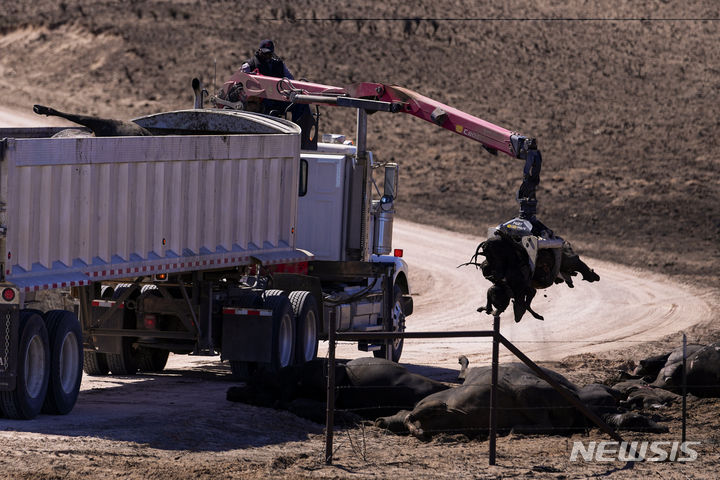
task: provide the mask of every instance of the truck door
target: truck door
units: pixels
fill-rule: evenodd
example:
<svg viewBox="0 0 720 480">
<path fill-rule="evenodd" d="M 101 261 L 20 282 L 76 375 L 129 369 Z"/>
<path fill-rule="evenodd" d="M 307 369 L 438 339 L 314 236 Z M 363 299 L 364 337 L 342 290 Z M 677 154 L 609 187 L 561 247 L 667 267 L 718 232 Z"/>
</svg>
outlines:
<svg viewBox="0 0 720 480">
<path fill-rule="evenodd" d="M 345 201 L 345 174 L 347 159 L 346 155 L 320 154 L 301 154 L 301 162 L 307 162 L 307 180 L 306 189 L 301 189 L 298 205 L 298 210 L 296 236 L 296 247 L 310 251 L 317 260 L 325 260 L 340 261 L 344 259 L 344 235 L 345 225 L 344 214 L 346 210 Z"/>
</svg>

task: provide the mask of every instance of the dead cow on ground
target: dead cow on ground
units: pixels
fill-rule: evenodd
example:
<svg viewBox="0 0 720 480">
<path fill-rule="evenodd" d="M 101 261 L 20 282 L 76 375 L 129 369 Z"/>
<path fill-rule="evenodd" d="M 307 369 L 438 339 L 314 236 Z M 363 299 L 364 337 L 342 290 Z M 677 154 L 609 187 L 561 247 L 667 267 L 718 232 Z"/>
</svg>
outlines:
<svg viewBox="0 0 720 480">
<path fill-rule="evenodd" d="M 487 366 L 467 369 L 467 359 L 461 358 L 463 369 L 464 383 L 460 386 L 430 395 L 418 403 L 414 409 L 401 411 L 395 415 L 377 419 L 376 425 L 396 433 L 409 433 L 423 440 L 429 440 L 433 435 L 441 433 L 460 433 L 471 437 L 488 434 L 490 413 L 491 368 Z M 498 366 L 498 395 L 496 415 L 498 431 L 502 433 L 565 434 L 584 430 L 593 426 L 566 398 L 522 363 L 511 363 Z M 544 367 L 543 371 L 607 422 L 617 429 L 656 432 L 666 432 L 666 428 L 639 414 L 624 411 L 618 404 L 623 395 L 605 386 L 593 385 L 580 389 L 560 374 Z"/>
<path fill-rule="evenodd" d="M 433 393 L 450 388 L 445 384 L 411 372 L 399 364 L 380 358 L 358 358 L 345 363 L 338 363 L 335 370 L 336 388 L 336 407 L 364 418 L 373 419 L 383 415 L 390 415 L 403 408 L 410 409 L 420 400 Z M 325 421 L 325 403 L 327 388 L 327 359 L 318 359 L 304 364 L 281 369 L 278 374 L 256 373 L 245 386 L 231 387 L 226 394 L 228 400 L 292 411 L 299 416 L 321 423 Z"/>
</svg>

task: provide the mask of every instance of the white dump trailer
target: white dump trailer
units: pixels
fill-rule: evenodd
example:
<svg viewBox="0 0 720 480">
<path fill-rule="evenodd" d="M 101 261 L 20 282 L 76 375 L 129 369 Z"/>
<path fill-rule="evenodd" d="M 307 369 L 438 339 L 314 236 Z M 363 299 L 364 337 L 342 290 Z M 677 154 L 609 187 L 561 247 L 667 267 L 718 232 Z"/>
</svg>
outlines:
<svg viewBox="0 0 720 480">
<path fill-rule="evenodd" d="M 301 151 L 300 128 L 287 120 L 240 111 L 195 109 L 154 115 L 134 120 L 154 134 L 142 137 L 51 137 L 58 129 L 0 129 L 0 412 L 11 418 L 31 418 L 42 412 L 60 414 L 69 412 L 76 402 L 83 370 L 89 375 L 130 374 L 163 370 L 169 353 L 220 354 L 240 378 L 258 368 L 274 369 L 315 359 L 320 339 L 326 338 L 332 324 L 339 331 L 401 331 L 412 308 L 405 263 L 391 252 L 393 202 L 397 188 L 397 165 L 385 165 L 385 192 L 373 200 L 372 169 L 376 167 L 359 134 L 358 145 L 318 143 L 312 150 Z M 37 300 L 38 292 L 49 290 L 69 292 L 66 309 L 45 311 Z M 403 342 L 359 346 L 398 361 Z"/>
</svg>

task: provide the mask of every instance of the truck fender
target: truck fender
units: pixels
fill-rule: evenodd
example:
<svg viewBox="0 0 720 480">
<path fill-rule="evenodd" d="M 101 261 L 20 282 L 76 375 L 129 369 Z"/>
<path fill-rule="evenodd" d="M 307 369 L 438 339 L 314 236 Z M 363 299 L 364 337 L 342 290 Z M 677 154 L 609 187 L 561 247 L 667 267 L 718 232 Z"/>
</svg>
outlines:
<svg viewBox="0 0 720 480">
<path fill-rule="evenodd" d="M 372 262 L 381 263 L 391 263 L 394 265 L 393 284 L 399 286 L 403 293 L 404 304 L 403 309 L 406 316 L 412 315 L 413 310 L 413 301 L 410 295 L 410 290 L 408 270 L 408 265 L 402 258 L 389 255 L 372 255 L 371 260 Z"/>
</svg>

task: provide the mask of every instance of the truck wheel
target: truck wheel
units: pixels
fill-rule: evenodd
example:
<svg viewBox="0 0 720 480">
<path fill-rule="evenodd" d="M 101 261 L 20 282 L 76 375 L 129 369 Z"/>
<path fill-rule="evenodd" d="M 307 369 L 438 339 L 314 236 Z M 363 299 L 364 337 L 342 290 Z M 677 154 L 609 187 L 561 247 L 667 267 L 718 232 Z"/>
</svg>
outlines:
<svg viewBox="0 0 720 480">
<path fill-rule="evenodd" d="M 32 419 L 39 414 L 43 406 L 48 387 L 48 381 L 50 373 L 50 354 L 47 329 L 39 314 L 33 312 L 21 311 L 19 325 L 20 339 L 18 347 L 16 387 L 14 391 L 6 391 L 0 392 L 0 406 L 6 417 L 13 419 Z"/>
<path fill-rule="evenodd" d="M 137 351 L 137 361 L 138 367 L 141 372 L 154 373 L 161 373 L 166 366 L 170 351 L 153 348 L 144 347 L 140 346 Z"/>
<path fill-rule="evenodd" d="M 138 372 L 137 353 L 132 345 L 135 339 L 130 337 L 121 337 L 121 353 L 107 353 L 106 358 L 110 372 L 114 375 L 134 375 Z M 112 299 L 116 300 L 133 284 L 118 284 L 113 291 Z M 127 312 L 124 312 L 123 328 L 133 328 L 134 322 L 128 318 Z M 139 293 L 137 291 L 130 295 L 130 299 L 136 298 Z M 128 309 L 126 303 L 126 310 Z"/>
<path fill-rule="evenodd" d="M 83 362 L 83 350 L 81 329 L 76 315 L 70 311 L 60 310 L 55 310 L 45 313 L 45 321 L 48 332 L 50 350 L 50 373 L 47 393 L 42 410 L 44 413 L 65 415 L 70 412 L 76 403 L 82 378 Z"/>
<path fill-rule="evenodd" d="M 122 337 L 122 343 L 121 352 L 117 354 L 109 353 L 105 354 L 109 370 L 114 375 L 135 375 L 138 370 L 137 354 L 132 345 L 134 339 L 127 337 Z"/>
<path fill-rule="evenodd" d="M 101 290 L 100 299 L 104 300 L 108 300 L 113 298 L 114 294 L 114 289 L 112 286 L 106 285 L 101 285 Z"/>
<path fill-rule="evenodd" d="M 106 375 L 109 373 L 109 369 L 107 361 L 106 354 L 100 352 L 90 351 L 85 351 L 83 359 L 83 370 L 87 375 L 98 376 Z"/>
<path fill-rule="evenodd" d="M 106 354 L 107 361 L 110 372 L 114 375 L 134 375 L 137 373 L 138 369 L 137 361 L 133 351 L 129 338 L 123 338 L 122 352 L 118 354 Z"/>
<path fill-rule="evenodd" d="M 292 306 L 289 299 L 282 291 L 276 290 L 271 290 L 263 293 L 264 301 L 264 308 L 273 310 L 272 320 L 271 361 L 269 366 L 271 371 L 276 371 L 293 363 L 294 353 L 295 336 Z"/>
<path fill-rule="evenodd" d="M 403 307 L 402 296 L 403 293 L 400 287 L 396 285 L 394 288 L 394 303 L 391 311 L 392 325 L 392 331 L 397 332 L 401 332 L 405 330 L 405 316 Z M 404 339 L 397 339 L 393 341 L 392 346 L 391 358 L 393 362 L 399 362 L 402 352 L 404 341 Z M 386 358 L 386 348 L 384 345 L 381 349 L 373 352 L 374 356 L 378 358 Z"/>
<path fill-rule="evenodd" d="M 289 294 L 289 299 L 291 303 L 295 317 L 296 334 L 295 351 L 295 363 L 298 364 L 308 362 L 316 358 L 318 349 L 318 331 L 317 324 L 318 312 L 317 303 L 313 295 L 308 291 L 294 291 Z"/>
</svg>

